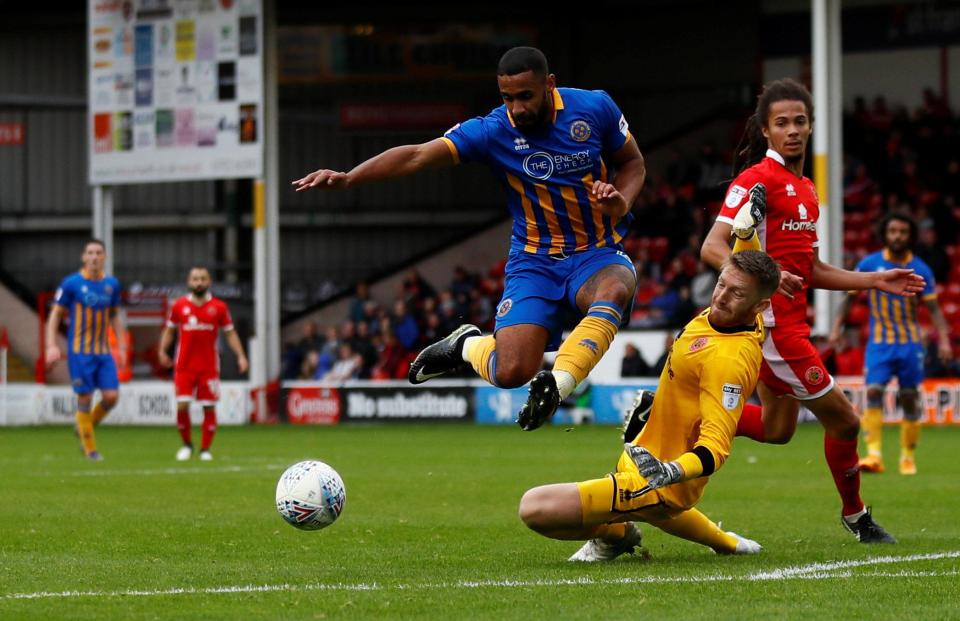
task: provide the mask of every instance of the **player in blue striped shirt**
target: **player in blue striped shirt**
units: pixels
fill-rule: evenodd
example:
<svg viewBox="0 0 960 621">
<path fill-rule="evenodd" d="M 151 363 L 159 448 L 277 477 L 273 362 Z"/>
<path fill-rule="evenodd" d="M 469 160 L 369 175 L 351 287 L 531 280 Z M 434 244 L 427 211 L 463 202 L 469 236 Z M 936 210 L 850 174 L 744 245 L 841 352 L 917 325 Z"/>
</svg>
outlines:
<svg viewBox="0 0 960 621">
<path fill-rule="evenodd" d="M 864 365 L 865 383 L 867 387 L 867 405 L 861 422 L 868 453 L 860 462 L 861 471 L 879 473 L 886 470 L 882 459 L 882 400 L 885 387 L 894 376 L 898 379 L 899 400 L 902 408 L 900 474 L 916 475 L 915 450 L 919 435 L 921 407 L 917 388 L 924 378 L 924 353 L 917 313 L 918 298 L 922 299 L 938 332 L 938 346 L 941 359 L 952 359 L 948 325 L 938 305 L 933 273 L 926 263 L 912 254 L 911 249 L 917 238 L 917 225 L 909 215 L 892 211 L 882 219 L 878 230 L 884 243 L 883 250 L 864 257 L 857 266 L 857 272 L 875 272 L 898 268 L 912 269 L 925 279 L 925 287 L 918 297 L 904 297 L 875 289 L 868 292 L 870 313 L 868 341 L 866 347 Z M 849 292 L 839 309 L 830 339 L 835 342 L 839 340 L 845 316 L 860 292 Z"/>
<path fill-rule="evenodd" d="M 621 324 L 628 317 L 637 279 L 632 263 L 619 246 L 631 223 L 630 209 L 646 178 L 643 158 L 619 108 L 605 92 L 556 87 L 556 77 L 549 72 L 546 57 L 536 48 L 518 47 L 505 53 L 496 69 L 502 105 L 483 117 L 465 121 L 429 143 L 392 148 L 346 172 L 321 169 L 293 182 L 298 192 L 310 188 L 343 188 L 471 161 L 486 163 L 504 188 L 514 221 L 503 296 L 497 308 L 494 335 L 482 336 L 477 326 L 463 325 L 445 339 L 424 349 L 411 366 L 410 381 L 416 384 L 451 371 L 466 360 L 480 376 L 495 386 L 516 387 L 532 379 L 529 398 L 517 420 L 525 430 L 536 429 L 554 413 L 557 405 L 586 377 L 608 348 Z M 583 318 L 561 345 L 562 315 L 567 306 L 575 308 Z M 543 352 L 559 349 L 553 371 L 539 372 Z"/>
<path fill-rule="evenodd" d="M 119 385 L 116 366 L 108 343 L 108 329 L 112 323 L 119 345 L 121 358 L 126 355 L 124 327 L 119 312 L 121 283 L 114 277 L 104 274 L 105 246 L 101 240 L 90 240 L 85 245 L 81 257 L 83 268 L 65 278 L 58 289 L 46 328 L 46 364 L 51 366 L 63 357 L 56 340 L 62 317 L 68 317 L 67 357 L 72 387 L 77 396 L 76 427 L 88 459 L 97 460 L 103 459 L 96 448 L 93 427 L 107 415 L 117 402 Z M 93 393 L 99 388 L 102 399 L 91 409 Z"/>
</svg>

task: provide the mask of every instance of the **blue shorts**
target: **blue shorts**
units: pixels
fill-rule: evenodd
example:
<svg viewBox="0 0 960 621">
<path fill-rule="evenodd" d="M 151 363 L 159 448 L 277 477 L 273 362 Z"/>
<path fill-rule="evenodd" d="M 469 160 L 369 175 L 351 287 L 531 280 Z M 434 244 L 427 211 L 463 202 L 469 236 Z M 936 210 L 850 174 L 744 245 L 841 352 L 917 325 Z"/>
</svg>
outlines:
<svg viewBox="0 0 960 621">
<path fill-rule="evenodd" d="M 865 352 L 865 384 L 870 385 L 885 385 L 896 375 L 901 388 L 912 388 L 917 386 L 924 380 L 924 353 L 922 345 L 918 343 L 896 344 L 880 344 L 868 343 Z"/>
<path fill-rule="evenodd" d="M 616 247 L 603 247 L 560 258 L 514 250 L 510 252 L 505 270 L 505 281 L 503 297 L 497 307 L 495 331 L 505 327 L 523 324 L 533 324 L 545 327 L 549 333 L 546 351 L 555 351 L 560 345 L 563 327 L 564 310 L 570 308 L 580 314 L 576 304 L 576 293 L 598 271 L 610 265 L 623 265 L 635 275 L 633 263 L 626 254 Z M 624 309 L 622 326 L 627 324 L 632 306 L 632 299 L 629 307 Z"/>
<path fill-rule="evenodd" d="M 88 394 L 93 392 L 97 389 L 106 390 L 117 390 L 119 385 L 117 371 L 113 357 L 109 355 L 68 354 L 68 363 L 73 391 L 77 394 Z"/>
</svg>

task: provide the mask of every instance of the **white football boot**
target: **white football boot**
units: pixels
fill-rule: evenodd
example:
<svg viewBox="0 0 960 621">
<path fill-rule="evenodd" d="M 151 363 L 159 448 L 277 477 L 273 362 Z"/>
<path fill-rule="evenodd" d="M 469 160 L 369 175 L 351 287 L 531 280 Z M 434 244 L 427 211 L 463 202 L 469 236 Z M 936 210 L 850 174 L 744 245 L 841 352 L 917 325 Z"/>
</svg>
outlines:
<svg viewBox="0 0 960 621">
<path fill-rule="evenodd" d="M 597 539 L 587 540 L 579 550 L 567 560 L 574 562 L 589 562 L 610 561 L 623 554 L 633 553 L 635 548 L 641 544 L 642 532 L 636 524 L 628 521 L 624 539 L 615 543 L 610 543 Z"/>
<path fill-rule="evenodd" d="M 727 531 L 726 534 L 734 537 L 737 541 L 736 550 L 732 553 L 737 555 L 756 554 L 762 551 L 762 546 L 757 542 L 741 536 L 733 532 Z"/>
</svg>

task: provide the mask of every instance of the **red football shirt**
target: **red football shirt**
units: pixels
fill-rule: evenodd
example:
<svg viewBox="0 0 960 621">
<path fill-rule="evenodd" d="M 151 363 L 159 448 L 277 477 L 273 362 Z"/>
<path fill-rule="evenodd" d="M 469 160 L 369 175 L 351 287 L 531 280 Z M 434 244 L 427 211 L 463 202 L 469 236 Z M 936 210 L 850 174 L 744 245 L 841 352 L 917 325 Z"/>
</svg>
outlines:
<svg viewBox="0 0 960 621">
<path fill-rule="evenodd" d="M 766 189 L 766 218 L 757 229 L 762 248 L 784 269 L 804 279 L 803 288 L 791 299 L 776 293 L 771 300 L 771 306 L 764 314 L 764 321 L 767 326 L 795 327 L 806 326 L 807 306 L 807 292 L 810 287 L 815 250 L 819 243 L 816 228 L 820 213 L 816 188 L 808 177 L 799 177 L 784 167 L 784 159 L 775 151 L 769 150 L 762 161 L 740 173 L 730 186 L 717 220 L 731 224 L 740 207 L 747 201 L 749 189 L 761 181 Z"/>
<path fill-rule="evenodd" d="M 187 295 L 180 298 L 172 305 L 166 326 L 179 328 L 179 339 L 176 356 L 175 371 L 218 372 L 220 367 L 218 340 L 220 330 L 233 330 L 233 325 L 228 308 L 223 301 L 208 295 L 203 303 L 198 305 L 192 301 L 191 296 Z"/>
</svg>

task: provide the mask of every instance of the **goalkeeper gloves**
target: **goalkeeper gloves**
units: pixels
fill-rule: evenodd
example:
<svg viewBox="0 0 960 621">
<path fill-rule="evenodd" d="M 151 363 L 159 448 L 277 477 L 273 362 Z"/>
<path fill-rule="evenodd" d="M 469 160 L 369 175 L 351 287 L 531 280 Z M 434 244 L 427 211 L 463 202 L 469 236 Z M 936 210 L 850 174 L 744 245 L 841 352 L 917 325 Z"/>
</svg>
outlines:
<svg viewBox="0 0 960 621">
<path fill-rule="evenodd" d="M 745 240 L 750 238 L 754 233 L 754 229 L 764 220 L 766 213 L 766 199 L 765 186 L 761 183 L 756 183 L 749 191 L 749 200 L 740 208 L 735 217 L 733 222 L 732 229 L 733 234 L 739 238 Z"/>
<path fill-rule="evenodd" d="M 644 447 L 625 443 L 625 450 L 636 465 L 640 473 L 647 481 L 647 486 L 640 492 L 643 493 L 679 482 L 683 475 L 683 470 L 677 462 L 662 462 L 654 456 Z"/>
</svg>

